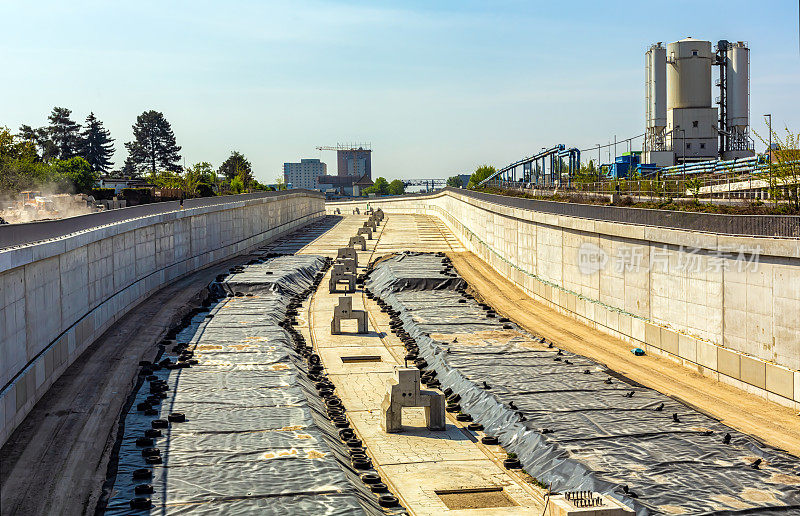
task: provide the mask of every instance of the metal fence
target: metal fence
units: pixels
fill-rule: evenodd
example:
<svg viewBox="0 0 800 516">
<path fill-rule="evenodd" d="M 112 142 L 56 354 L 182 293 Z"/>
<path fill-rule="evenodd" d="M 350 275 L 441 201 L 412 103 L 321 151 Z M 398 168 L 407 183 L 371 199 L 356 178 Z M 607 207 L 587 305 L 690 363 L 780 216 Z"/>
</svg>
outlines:
<svg viewBox="0 0 800 516">
<path fill-rule="evenodd" d="M 81 231 L 138 218 L 177 211 L 181 209 L 180 201 L 166 201 L 106 211 L 62 219 L 15 224 L 0 225 L 0 249 L 56 238 Z M 278 197 L 303 193 L 321 198 L 325 197 L 319 192 L 301 189 L 295 189 L 286 191 L 260 192 L 246 194 L 187 199 L 183 201 L 183 209 L 190 209 L 274 197 Z"/>
<path fill-rule="evenodd" d="M 643 225 L 666 228 L 708 232 L 730 235 L 743 236 L 800 238 L 800 216 L 764 215 L 732 215 L 608 206 L 539 200 L 485 193 L 461 189 L 445 188 L 446 191 L 505 206 L 530 210 L 553 214 L 613 222 Z"/>
</svg>

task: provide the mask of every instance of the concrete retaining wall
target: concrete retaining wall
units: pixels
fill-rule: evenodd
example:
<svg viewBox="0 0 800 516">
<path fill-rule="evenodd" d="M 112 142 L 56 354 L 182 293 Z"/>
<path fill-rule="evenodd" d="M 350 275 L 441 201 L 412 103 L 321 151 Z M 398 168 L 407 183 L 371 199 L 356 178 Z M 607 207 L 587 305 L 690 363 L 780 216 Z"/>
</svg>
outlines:
<svg viewBox="0 0 800 516">
<path fill-rule="evenodd" d="M 97 338 L 124 314 L 162 286 L 194 271 L 248 250 L 324 216 L 323 196 L 302 192 L 289 192 L 273 196 L 155 214 L 91 229 L 49 241 L 0 250 L 0 422 L 0 446 L 63 371 Z"/>
<path fill-rule="evenodd" d="M 666 356 L 706 375 L 787 406 L 800 409 L 800 239 L 743 237 L 604 221 L 546 213 L 490 202 L 450 190 L 439 194 L 382 200 L 370 198 L 370 205 L 388 212 L 417 213 L 438 216 L 459 238 L 464 245 L 525 291 L 531 297 L 590 326 L 627 341 L 652 353 Z M 355 205 L 365 208 L 365 201 L 327 204 L 328 213 L 337 208 L 348 214 Z"/>
</svg>

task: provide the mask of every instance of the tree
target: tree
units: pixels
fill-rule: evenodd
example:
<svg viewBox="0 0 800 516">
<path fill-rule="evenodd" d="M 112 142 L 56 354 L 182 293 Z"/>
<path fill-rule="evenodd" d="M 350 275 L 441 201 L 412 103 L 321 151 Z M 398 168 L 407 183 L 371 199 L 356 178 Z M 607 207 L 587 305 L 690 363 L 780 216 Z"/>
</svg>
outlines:
<svg viewBox="0 0 800 516">
<path fill-rule="evenodd" d="M 276 188 L 274 189 L 279 190 L 286 190 L 286 182 L 284 176 L 278 176 L 276 179 L 276 184 L 275 182 Z"/>
<path fill-rule="evenodd" d="M 461 188 L 463 185 L 461 178 L 459 175 L 455 175 L 453 176 L 452 176 L 447 179 L 446 186 L 454 188 Z"/>
<path fill-rule="evenodd" d="M 211 164 L 207 162 L 200 162 L 194 164 L 186 170 L 184 174 L 185 188 L 186 192 L 190 195 L 209 196 L 208 192 L 212 192 L 217 183 L 217 176 Z"/>
<path fill-rule="evenodd" d="M 231 180 L 230 184 L 230 188 L 233 193 L 239 194 L 243 192 L 245 188 L 244 184 L 242 180 L 241 176 L 236 176 Z"/>
<path fill-rule="evenodd" d="M 220 175 L 224 175 L 228 180 L 232 180 L 237 176 L 242 175 L 243 182 L 246 186 L 253 180 L 251 163 L 238 151 L 233 151 L 229 157 L 221 164 L 218 171 Z"/>
<path fill-rule="evenodd" d="M 261 183 L 254 179 L 251 184 L 251 189 L 257 191 L 275 191 L 275 188 L 272 187 Z"/>
<path fill-rule="evenodd" d="M 404 194 L 404 190 L 405 186 L 401 180 L 395 179 L 388 184 L 388 195 L 400 195 Z"/>
<path fill-rule="evenodd" d="M 389 192 L 389 184 L 387 180 L 383 177 L 379 177 L 374 181 L 373 185 L 368 187 L 363 190 L 363 193 L 366 194 L 387 195 Z"/>
<path fill-rule="evenodd" d="M 482 181 L 497 171 L 494 166 L 484 165 L 477 168 L 475 172 L 471 175 L 468 186 L 468 188 L 475 188 Z"/>
<path fill-rule="evenodd" d="M 57 157 L 59 151 L 54 142 L 51 140 L 46 127 L 34 128 L 24 124 L 20 126 L 20 132 L 19 137 L 24 140 L 33 144 L 38 151 L 39 157 L 44 161 L 49 161 Z"/>
<path fill-rule="evenodd" d="M 690 192 L 693 195 L 695 204 L 697 204 L 700 193 L 703 183 L 702 179 L 696 177 L 686 179 L 685 186 Z"/>
<path fill-rule="evenodd" d="M 50 167 L 40 161 L 33 142 L 12 135 L 8 129 L 0 126 L 0 192 L 15 192 L 36 187 L 50 181 Z"/>
<path fill-rule="evenodd" d="M 80 150 L 80 125 L 73 121 L 70 117 L 72 112 L 68 108 L 54 107 L 48 119 L 49 123 L 47 131 L 49 137 L 58 151 L 58 158 L 65 160 L 69 159 L 78 155 Z"/>
<path fill-rule="evenodd" d="M 167 171 L 159 171 L 155 173 L 152 173 L 147 176 L 147 180 L 151 183 L 161 188 L 172 189 L 181 189 L 186 191 L 186 183 L 184 177 L 178 173 L 166 170 Z"/>
<path fill-rule="evenodd" d="M 4 127 L 0 127 L 0 165 L 12 160 L 36 161 L 38 157 L 35 144 L 32 142 L 19 137 L 12 135 L 8 129 Z"/>
<path fill-rule="evenodd" d="M 788 202 L 789 208 L 795 211 L 800 210 L 800 133 L 794 133 L 785 127 L 785 136 L 781 137 L 777 131 L 772 131 L 771 137 L 766 139 L 754 131 L 756 135 L 767 147 L 769 154 L 768 174 L 769 194 L 777 207 L 777 200 L 784 197 Z M 770 139 L 773 147 L 769 149 Z"/>
<path fill-rule="evenodd" d="M 136 168 L 134 161 L 130 155 L 126 159 L 123 166 L 119 172 L 122 177 L 136 178 L 141 176 L 140 172 Z"/>
<path fill-rule="evenodd" d="M 74 189 L 75 192 L 84 193 L 91 193 L 91 191 L 97 181 L 99 174 L 93 170 L 87 161 L 83 157 L 76 156 L 66 160 L 55 160 L 52 164 L 52 172 L 53 180 L 61 185 L 61 190 L 66 192 Z"/>
<path fill-rule="evenodd" d="M 162 113 L 150 109 L 138 116 L 136 122 L 132 127 L 134 140 L 124 144 L 130 155 L 131 164 L 137 172 L 148 171 L 153 175 L 159 169 L 177 172 L 181 168 L 179 164 L 181 157 L 179 153 L 181 147 L 177 145 L 171 126 Z"/>
<path fill-rule="evenodd" d="M 111 164 L 110 160 L 114 153 L 113 139 L 110 136 L 110 132 L 103 127 L 103 123 L 95 117 L 93 113 L 89 113 L 91 114 L 86 118 L 83 132 L 81 133 L 80 154 L 90 165 L 93 171 L 100 173 L 107 173 L 110 168 Z"/>
<path fill-rule="evenodd" d="M 785 129 L 786 135 L 782 139 L 777 133 L 773 133 L 773 141 L 777 141 L 777 150 L 774 151 L 775 162 L 775 177 L 783 184 L 782 188 L 790 208 L 794 211 L 800 210 L 800 133 L 792 133 L 787 126 Z"/>
</svg>

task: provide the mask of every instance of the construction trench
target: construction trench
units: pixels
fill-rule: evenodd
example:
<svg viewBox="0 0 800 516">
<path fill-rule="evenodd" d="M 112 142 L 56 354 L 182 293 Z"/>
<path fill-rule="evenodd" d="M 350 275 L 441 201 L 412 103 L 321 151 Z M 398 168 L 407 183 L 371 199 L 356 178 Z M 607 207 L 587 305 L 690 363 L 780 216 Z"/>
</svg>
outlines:
<svg viewBox="0 0 800 516">
<path fill-rule="evenodd" d="M 129 396 L 113 444 L 105 481 L 95 514 L 515 514 L 800 514 L 800 463 L 797 458 L 723 424 L 699 410 L 633 381 L 593 360 L 557 347 L 546 334 L 532 334 L 493 308 L 460 275 L 450 258 L 466 254 L 456 238 L 436 218 L 418 215 L 345 214 L 326 218 L 323 232 L 309 227 L 268 244 L 209 283 L 204 302 L 171 328 L 139 368 L 138 382 Z M 387 393 L 399 370 L 418 369 L 423 389 L 446 397 L 445 430 L 428 429 L 430 409 L 416 406 L 403 409 L 403 430 L 387 434 L 381 427 Z M 331 275 L 343 270 L 342 248 L 356 248 L 352 293 L 347 282 L 330 284 Z M 353 320 L 341 321 L 341 333 L 334 332 L 330 321 L 341 305 L 345 297 L 350 311 L 364 314 L 366 332 Z M 352 238 L 364 235 L 364 248 Z"/>
</svg>

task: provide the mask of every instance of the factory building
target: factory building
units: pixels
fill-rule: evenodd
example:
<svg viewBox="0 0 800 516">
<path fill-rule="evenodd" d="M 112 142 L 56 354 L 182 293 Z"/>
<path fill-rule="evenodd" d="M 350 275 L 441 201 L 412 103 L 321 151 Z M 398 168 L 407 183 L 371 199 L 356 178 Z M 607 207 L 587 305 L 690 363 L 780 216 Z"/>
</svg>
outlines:
<svg viewBox="0 0 800 516">
<path fill-rule="evenodd" d="M 749 50 L 743 42 L 731 43 L 722 39 L 713 50 L 710 41 L 687 38 L 664 46 L 660 43 L 652 45 L 645 54 L 646 124 L 643 162 L 664 166 L 718 159 L 729 159 L 753 156 L 753 143 L 749 133 Z M 719 93 L 712 104 L 712 68 L 716 66 L 718 71 L 716 83 Z"/>
<path fill-rule="evenodd" d="M 302 188 L 316 190 L 320 188 L 319 177 L 326 175 L 327 169 L 327 165 L 318 159 L 301 159 L 300 163 L 284 163 L 284 179 L 288 188 Z"/>
</svg>

